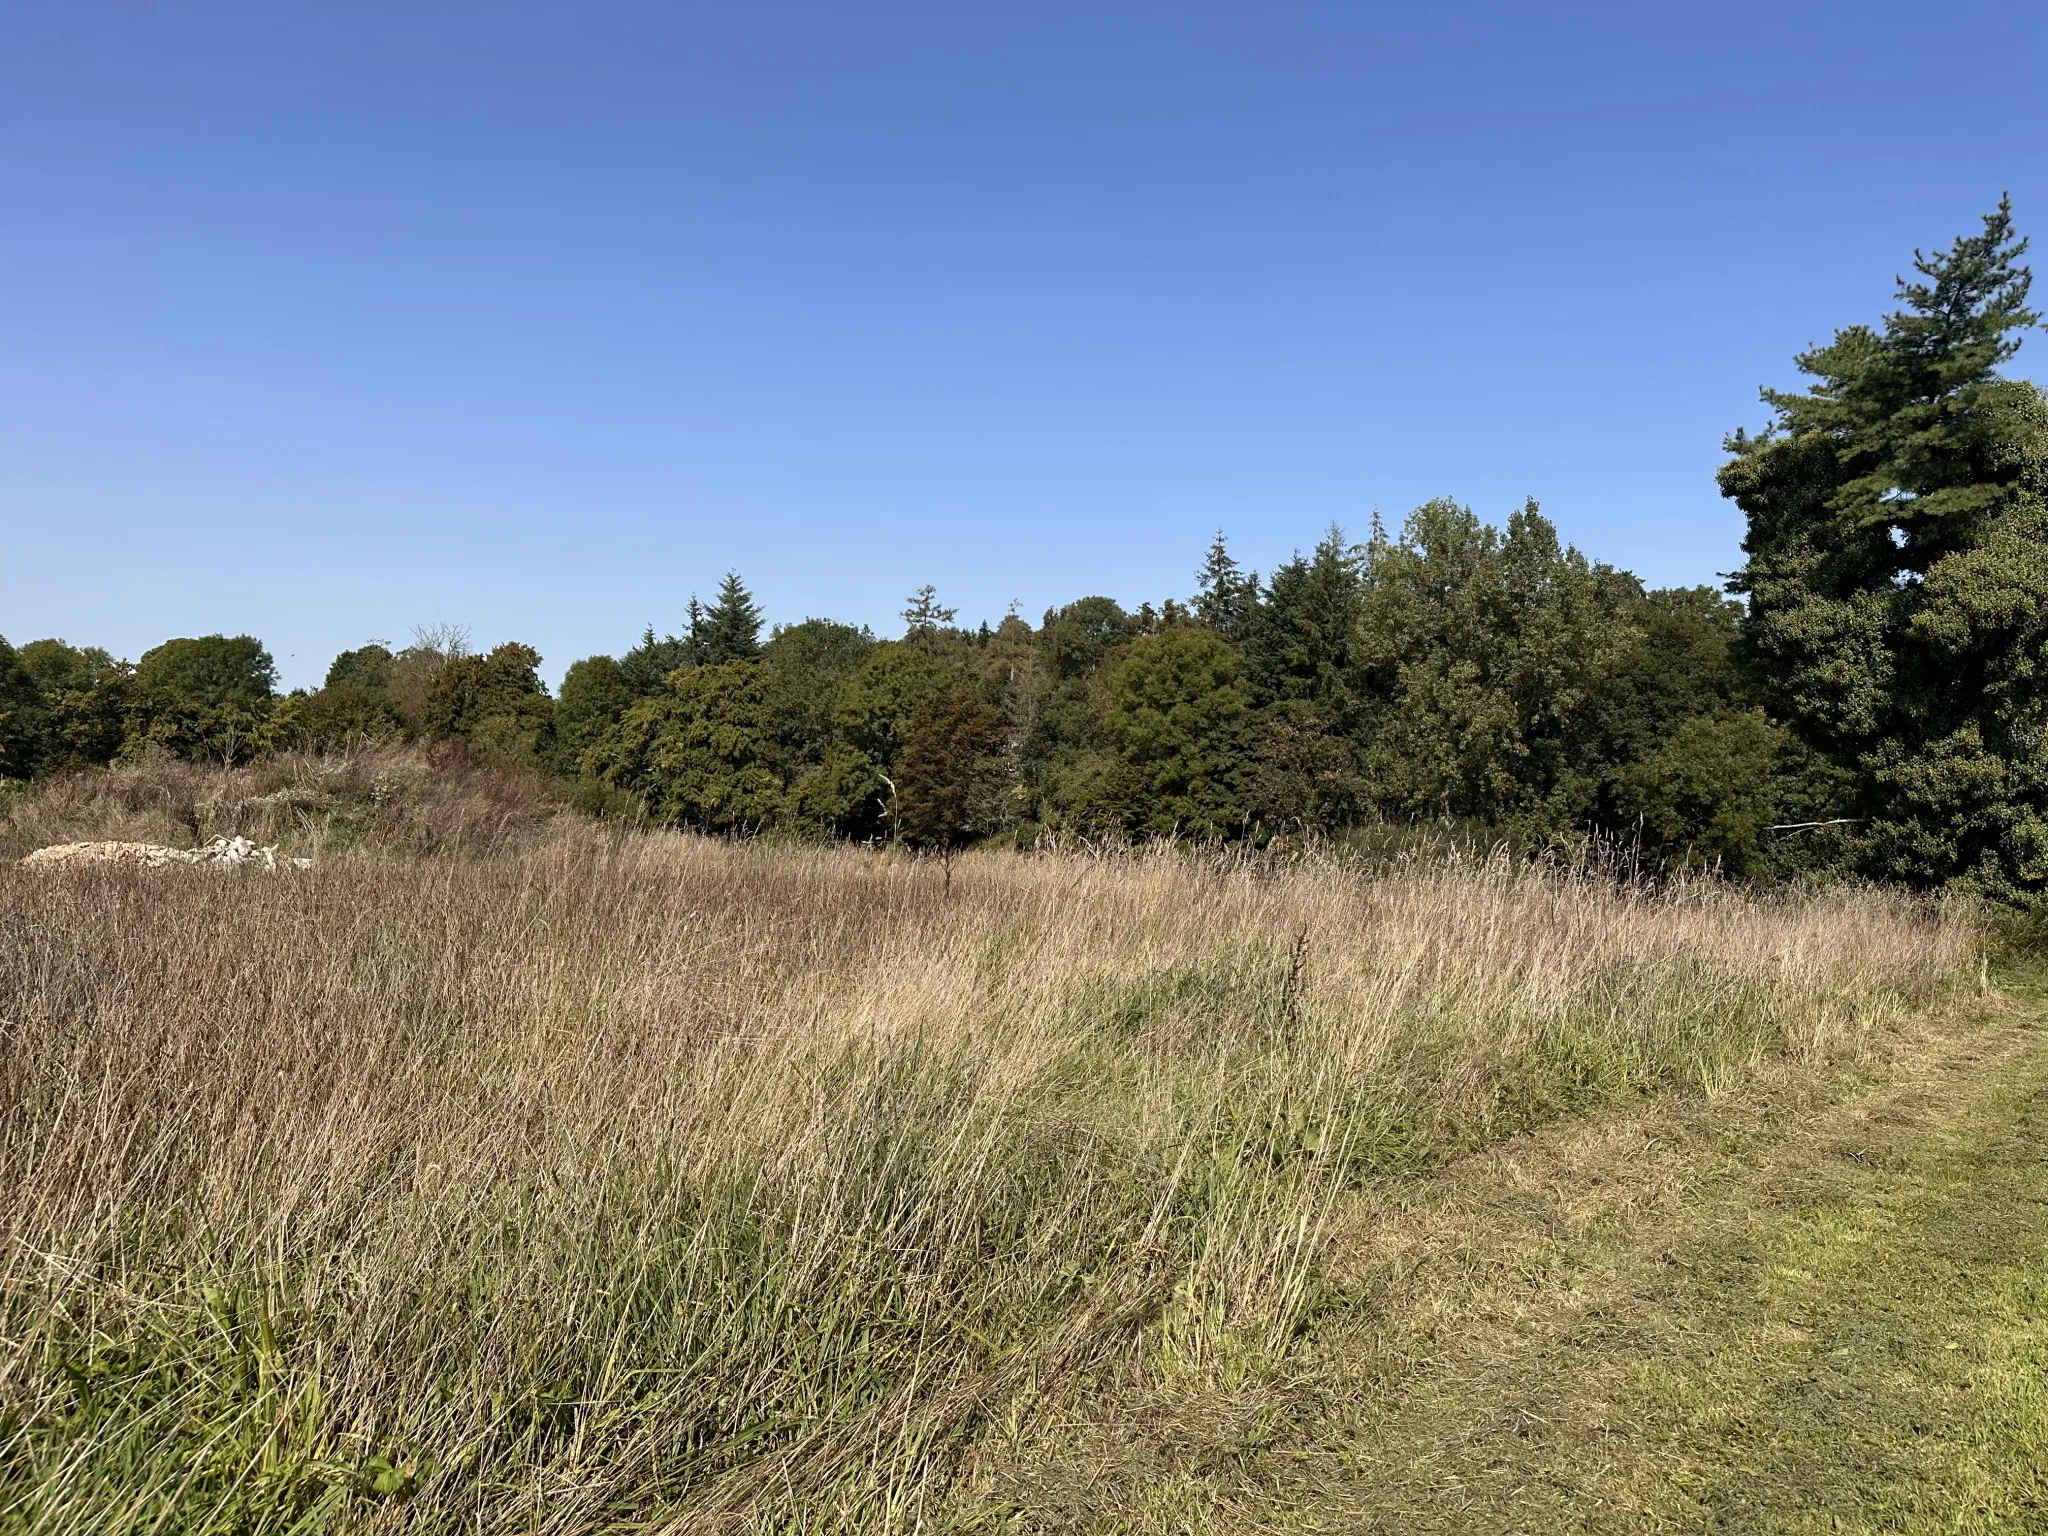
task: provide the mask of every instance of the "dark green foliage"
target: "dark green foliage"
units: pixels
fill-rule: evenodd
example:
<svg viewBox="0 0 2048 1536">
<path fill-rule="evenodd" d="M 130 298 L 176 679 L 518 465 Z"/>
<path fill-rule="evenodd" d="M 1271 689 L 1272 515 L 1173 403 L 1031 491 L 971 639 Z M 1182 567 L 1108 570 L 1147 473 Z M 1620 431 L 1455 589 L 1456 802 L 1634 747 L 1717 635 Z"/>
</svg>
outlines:
<svg viewBox="0 0 2048 1536">
<path fill-rule="evenodd" d="M 867 756 L 845 745 L 833 746 L 820 763 L 798 770 L 784 807 L 787 825 L 807 834 L 867 840 L 885 836 L 888 831 L 888 782 Z"/>
<path fill-rule="evenodd" d="M 700 621 L 693 616 L 691 637 L 696 649 L 696 660 L 702 664 L 717 665 L 754 659 L 760 652 L 761 611 L 736 571 L 728 572 L 722 581 L 716 598 L 703 612 Z"/>
<path fill-rule="evenodd" d="M 1661 863 L 1711 862 L 1738 876 L 1755 872 L 1768 856 L 1767 838 L 1774 810 L 1773 775 L 1783 751 L 1782 732 L 1755 709 L 1731 713 L 1694 715 L 1674 723 L 1668 738 L 1622 768 L 1617 779 L 1617 809 L 1639 834 L 1642 851 Z"/>
<path fill-rule="evenodd" d="M 108 764 L 120 753 L 137 707 L 131 667 L 117 661 L 99 647 L 75 647 L 57 639 L 41 639 L 20 647 L 20 661 L 40 691 L 50 733 L 40 764 L 41 771 Z"/>
<path fill-rule="evenodd" d="M 681 667 L 699 664 L 701 659 L 700 648 L 694 638 L 671 635 L 659 638 L 650 624 L 644 632 L 640 643 L 619 658 L 621 678 L 635 698 L 654 697 L 663 692 L 669 675 Z M 690 631 L 693 636 L 703 615 L 693 598 L 690 605 Z"/>
<path fill-rule="evenodd" d="M 254 636 L 211 636 L 170 640 L 145 653 L 137 664 L 120 755 L 131 759 L 156 750 L 186 759 L 215 759 L 228 763 L 246 760 L 262 751 L 274 699 L 275 667 L 270 655 Z"/>
<path fill-rule="evenodd" d="M 2048 398 L 2033 384 L 1997 373 L 2037 317 L 2026 305 L 2030 277 L 2003 202 L 1978 234 L 1914 263 L 1922 281 L 1900 283 L 1901 308 L 1876 329 L 1853 325 L 1795 362 L 1814 382 L 1805 393 L 1765 391 L 1775 421 L 1762 436 L 1734 435 L 1720 486 L 1747 514 L 1746 564 L 1736 584 L 1751 597 L 1744 633 L 1762 703 L 1842 777 L 1841 813 L 1857 819 L 1849 855 L 1868 873 L 1924 886 L 1957 883 L 2009 898 L 2048 886 L 2048 686 L 2040 660 L 2048 643 Z"/>
<path fill-rule="evenodd" d="M 1257 713 L 1248 734 L 1248 750 L 1240 781 L 1244 808 L 1254 829 L 1275 834 L 1330 832 L 1355 820 L 1365 804 L 1365 786 L 1358 776 L 1353 745 L 1328 729 L 1318 711 L 1306 701 L 1282 700 Z"/>
<path fill-rule="evenodd" d="M 1218 531 L 1198 574 L 1199 588 L 1192 604 L 1193 616 L 1227 640 L 1236 641 L 1241 639 L 1257 611 L 1259 599 L 1259 582 L 1256 572 L 1243 573 L 1229 552 L 1224 534 Z"/>
<path fill-rule="evenodd" d="M 761 667 L 742 663 L 686 668 L 672 674 L 666 694 L 634 704 L 619 724 L 584 756 L 585 771 L 604 783 L 637 796 L 656 820 L 715 833 L 756 833 L 775 825 L 786 807 L 785 755 L 773 734 L 769 698 Z"/>
<path fill-rule="evenodd" d="M 945 694 L 967 684 L 965 669 L 952 658 L 929 646 L 899 643 L 880 646 L 840 687 L 834 709 L 834 725 L 841 740 L 884 773 L 893 773 L 913 716 Z"/>
<path fill-rule="evenodd" d="M 1739 875 L 1755 873 L 1805 846 L 1774 842 L 1768 832 L 1783 799 L 1797 797 L 1785 782 L 1799 754 L 1796 746 L 1751 706 L 1732 657 L 1743 609 L 1709 587 L 1653 591 L 1627 606 L 1628 640 L 1591 691 L 1588 710 L 1591 741 L 1603 766 L 1596 820 L 1610 835 L 1659 865 L 1710 862 Z"/>
<path fill-rule="evenodd" d="M 26 780 L 39 772 L 55 751 L 54 726 L 45 707 L 42 691 L 14 647 L 0 636 L 0 780 L 15 779 Z"/>
<path fill-rule="evenodd" d="M 106 650 L 98 647 L 74 647 L 61 640 L 51 638 L 29 642 L 19 648 L 19 660 L 44 696 L 51 699 L 66 693 L 91 691 L 126 676 L 132 670 L 115 661 Z"/>
<path fill-rule="evenodd" d="M 460 626 L 444 625 L 417 629 L 413 642 L 392 657 L 385 689 L 411 733 L 424 733 L 427 699 L 441 671 L 451 662 L 470 656 L 468 631 Z"/>
<path fill-rule="evenodd" d="M 1501 533 L 1453 503 L 1438 500 L 1416 511 L 1397 543 L 1378 539 L 1369 547 L 1353 653 L 1366 778 L 1378 808 L 1397 819 L 1433 817 L 1496 826 L 1537 823 L 1563 830 L 1583 824 L 1594 806 L 1601 764 L 1592 738 L 1591 701 L 1633 636 L 1625 616 L 1640 591 L 1634 581 L 1563 547 L 1532 502 Z"/>
<path fill-rule="evenodd" d="M 834 713 L 842 688 L 876 651 L 876 640 L 866 629 L 811 618 L 799 624 L 779 627 L 762 651 L 762 664 L 777 734 L 803 763 L 823 763 L 835 743 Z"/>
<path fill-rule="evenodd" d="M 939 604 L 934 585 L 927 584 L 913 594 L 901 616 L 906 624 L 906 639 L 927 638 L 952 625 L 956 616 L 956 609 Z"/>
<path fill-rule="evenodd" d="M 992 630 L 984 630 L 971 652 L 971 664 L 985 695 L 1003 709 L 1013 739 L 1020 739 L 1029 728 L 1040 699 L 1041 669 L 1037 637 L 1028 622 L 1012 611 Z"/>
<path fill-rule="evenodd" d="M 324 686 L 331 687 L 341 684 L 350 684 L 378 695 L 388 694 L 394 658 L 389 649 L 381 644 L 373 642 L 361 648 L 340 653 L 331 664 L 324 680 Z"/>
<path fill-rule="evenodd" d="M 346 677 L 310 693 L 299 693 L 279 702 L 272 712 L 266 735 L 270 746 L 294 750 L 329 751 L 400 735 L 404 721 L 386 692 L 376 686 Z"/>
<path fill-rule="evenodd" d="M 329 666 L 322 689 L 292 694 L 273 709 L 265 733 L 266 744 L 273 749 L 328 751 L 400 735 L 406 722 L 390 691 L 398 658 L 382 643 L 375 642 L 339 654 Z"/>
<path fill-rule="evenodd" d="M 167 696 L 187 704 L 208 707 L 234 706 L 255 707 L 273 698 L 276 676 L 274 661 L 258 640 L 248 635 L 232 637 L 218 635 L 170 640 L 143 654 L 136 666 L 136 682 L 146 693 Z"/>
<path fill-rule="evenodd" d="M 1144 633 L 1141 622 L 1108 597 L 1092 596 L 1046 613 L 1029 666 L 1029 692 L 1021 702 L 1027 718 L 1022 734 L 1022 765 L 1027 781 L 1055 819 L 1094 822 L 1106 818 L 1120 828 L 1128 816 L 1121 808 L 1127 796 L 1118 776 L 1107 769 L 1108 744 L 1103 734 L 1101 700 L 1095 677 L 1110 657 Z"/>
<path fill-rule="evenodd" d="M 1296 556 L 1273 573 L 1263 602 L 1246 617 L 1243 636 L 1251 686 L 1260 703 L 1288 700 L 1308 703 L 1328 731 L 1351 735 L 1358 726 L 1357 662 L 1354 651 L 1361 615 L 1369 551 L 1349 545 L 1340 529 L 1332 526 L 1309 560 Z"/>
<path fill-rule="evenodd" d="M 421 724 L 427 734 L 464 741 L 487 757 L 514 764 L 539 764 L 552 746 L 553 706 L 537 673 L 541 657 L 532 647 L 508 641 L 482 656 L 461 656 L 447 661 L 435 675 L 426 693 Z"/>
<path fill-rule="evenodd" d="M 907 729 L 890 805 L 898 836 L 912 848 L 950 851 L 994 833 L 1008 820 L 1011 771 L 1003 715 L 969 690 L 958 687 L 928 702 L 916 713 Z"/>
<path fill-rule="evenodd" d="M 584 755 L 615 727 L 639 696 L 621 662 L 602 655 L 580 659 L 567 669 L 554 706 L 554 753 L 559 771 L 574 774 Z"/>
<path fill-rule="evenodd" d="M 1654 590 L 1627 606 L 1629 640 L 1589 695 L 1590 720 L 1609 759 L 1618 762 L 1635 759 L 1665 743 L 1679 722 L 1696 715 L 1717 715 L 1744 707 L 1748 698 L 1731 657 L 1744 609 L 1712 587 Z"/>
<path fill-rule="evenodd" d="M 1110 598 L 1093 595 L 1046 614 L 1040 633 L 1040 647 L 1048 677 L 1057 684 L 1089 678 L 1116 648 L 1142 635 L 1145 626 Z"/>
<path fill-rule="evenodd" d="M 1206 627 L 1184 625 L 1134 641 L 1104 674 L 1102 726 L 1109 757 L 1085 763 L 1066 791 L 1070 809 L 1080 821 L 1117 825 L 1134 834 L 1217 838 L 1243 831 L 1248 815 L 1239 781 L 1252 703 L 1238 652 Z"/>
</svg>

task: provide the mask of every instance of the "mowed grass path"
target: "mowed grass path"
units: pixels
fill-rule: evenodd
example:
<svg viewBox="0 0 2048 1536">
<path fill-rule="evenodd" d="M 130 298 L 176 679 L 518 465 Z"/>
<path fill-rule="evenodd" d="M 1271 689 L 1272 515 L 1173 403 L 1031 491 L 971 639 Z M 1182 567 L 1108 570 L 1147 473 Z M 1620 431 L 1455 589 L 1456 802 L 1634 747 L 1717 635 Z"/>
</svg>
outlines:
<svg viewBox="0 0 2048 1536">
<path fill-rule="evenodd" d="M 2048 1012 L 2037 993 L 1989 1001 L 1989 1017 L 1914 1023 L 1865 1064 L 1831 1073 L 1776 1065 L 1718 1100 L 1660 1101 L 1519 1137 L 1444 1173 L 1363 1199 L 1343 1242 L 1356 1300 L 1290 1379 L 1247 1388 L 1232 1402 L 1127 1404 L 1080 1430 L 1087 1455 L 1011 1490 L 1026 1526 L 1125 1531 L 1538 1532 L 1583 1531 L 2048 1532 Z"/>
</svg>

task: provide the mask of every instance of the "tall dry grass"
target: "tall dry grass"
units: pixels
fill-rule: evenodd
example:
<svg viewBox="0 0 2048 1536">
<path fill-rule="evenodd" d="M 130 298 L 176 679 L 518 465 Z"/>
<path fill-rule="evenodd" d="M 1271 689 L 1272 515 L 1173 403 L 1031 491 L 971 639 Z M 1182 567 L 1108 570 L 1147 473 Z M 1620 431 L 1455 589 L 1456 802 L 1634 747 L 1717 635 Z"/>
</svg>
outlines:
<svg viewBox="0 0 2048 1536">
<path fill-rule="evenodd" d="M 577 832 L 492 860 L 359 855 L 287 877 L 183 871 L 0 872 L 0 1285 L 0 1509 L 10 1530 L 903 1530 L 972 1517 L 976 1452 L 1046 1423 L 1064 1397 L 1142 1377 L 1227 1381 L 1272 1368 L 1344 1297 L 1321 1268 L 1331 1206 L 1508 1130 L 1624 1094 L 1715 1086 L 1764 1053 L 1837 1056 L 1892 1012 L 1928 1006 L 1974 964 L 1974 933 L 1876 891 L 1762 900 L 1709 884 L 1655 892 L 1497 863 L 1419 865 L 1380 875 L 1182 858 L 971 857 L 941 900 L 936 871 L 884 855 Z"/>
<path fill-rule="evenodd" d="M 0 797 L 0 859 L 11 861 L 37 848 L 64 842 L 109 839 L 191 847 L 211 837 L 240 835 L 299 854 L 322 856 L 365 846 L 422 854 L 475 854 L 531 845 L 561 811 L 561 798 L 538 776 L 476 757 L 458 745 L 375 742 L 326 753 L 284 753 L 236 768 L 157 755 L 139 762 L 71 772 Z"/>
</svg>

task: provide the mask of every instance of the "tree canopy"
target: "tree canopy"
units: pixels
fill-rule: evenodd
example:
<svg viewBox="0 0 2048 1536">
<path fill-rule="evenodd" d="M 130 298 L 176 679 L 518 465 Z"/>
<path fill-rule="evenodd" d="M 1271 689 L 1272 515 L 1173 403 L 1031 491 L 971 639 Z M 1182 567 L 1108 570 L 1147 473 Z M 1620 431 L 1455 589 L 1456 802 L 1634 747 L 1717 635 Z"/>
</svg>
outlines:
<svg viewBox="0 0 2048 1536">
<path fill-rule="evenodd" d="M 337 655 L 320 688 L 278 699 L 271 655 L 250 635 L 167 640 L 132 664 L 53 638 L 0 647 L 0 777 L 11 781 L 154 752 L 221 760 L 405 734 L 562 778 L 575 803 L 711 832 L 887 839 L 948 852 L 974 839 L 1343 837 L 1401 827 L 1577 851 L 1598 838 L 1651 870 L 1707 866 L 1757 881 L 1843 873 L 2032 902 L 2048 891 L 2048 396 L 2002 371 L 2036 317 L 2010 209 L 2002 202 L 1977 231 L 1916 262 L 1893 313 L 1797 357 L 1807 388 L 1764 391 L 1769 426 L 1731 436 L 1718 483 L 1745 515 L 1744 563 L 1725 592 L 1704 586 L 1656 590 L 1571 548 L 1533 500 L 1494 525 L 1455 500 L 1427 501 L 1391 530 L 1374 517 L 1360 542 L 1335 527 L 1263 576 L 1242 568 L 1219 532 L 1192 573 L 1195 591 L 1128 606 L 1103 594 L 968 629 L 927 584 L 904 606 L 900 639 L 816 617 L 763 634 L 762 609 L 737 571 L 617 654 L 578 659 L 550 698 L 538 651 L 512 640 L 476 655 L 463 629 L 423 629 L 401 650 L 373 641 Z"/>
<path fill-rule="evenodd" d="M 1750 600 L 1743 628 L 1751 679 L 1765 707 L 1839 775 L 1846 858 L 1868 873 L 1921 885 L 1960 883 L 2010 897 L 2048 883 L 2048 745 L 2043 648 L 2048 639 L 2048 398 L 2032 383 L 1998 374 L 2038 315 L 2027 304 L 2030 275 L 2005 202 L 1979 231 L 1937 254 L 1915 256 L 1916 281 L 1900 280 L 1900 307 L 1877 328 L 1851 325 L 1795 362 L 1814 381 L 1804 393 L 1765 390 L 1774 420 L 1763 434 L 1732 436 L 1720 484 L 1747 516 L 1746 563 L 1734 583 Z"/>
</svg>

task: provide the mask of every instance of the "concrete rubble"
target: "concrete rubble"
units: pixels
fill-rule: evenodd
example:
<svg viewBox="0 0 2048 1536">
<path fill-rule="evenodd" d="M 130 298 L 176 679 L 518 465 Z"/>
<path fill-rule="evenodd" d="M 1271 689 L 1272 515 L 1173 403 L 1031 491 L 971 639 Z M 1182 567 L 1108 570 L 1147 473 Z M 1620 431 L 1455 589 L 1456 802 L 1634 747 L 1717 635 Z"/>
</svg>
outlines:
<svg viewBox="0 0 2048 1536">
<path fill-rule="evenodd" d="M 197 849 L 179 849 L 144 842 L 93 841 L 51 845 L 28 854 L 20 861 L 24 867 L 53 868 L 115 864 L 151 868 L 181 865 L 227 868 L 257 867 L 268 870 L 311 867 L 312 859 L 299 857 L 278 858 L 275 845 L 259 846 L 244 836 L 216 836 Z"/>
</svg>

